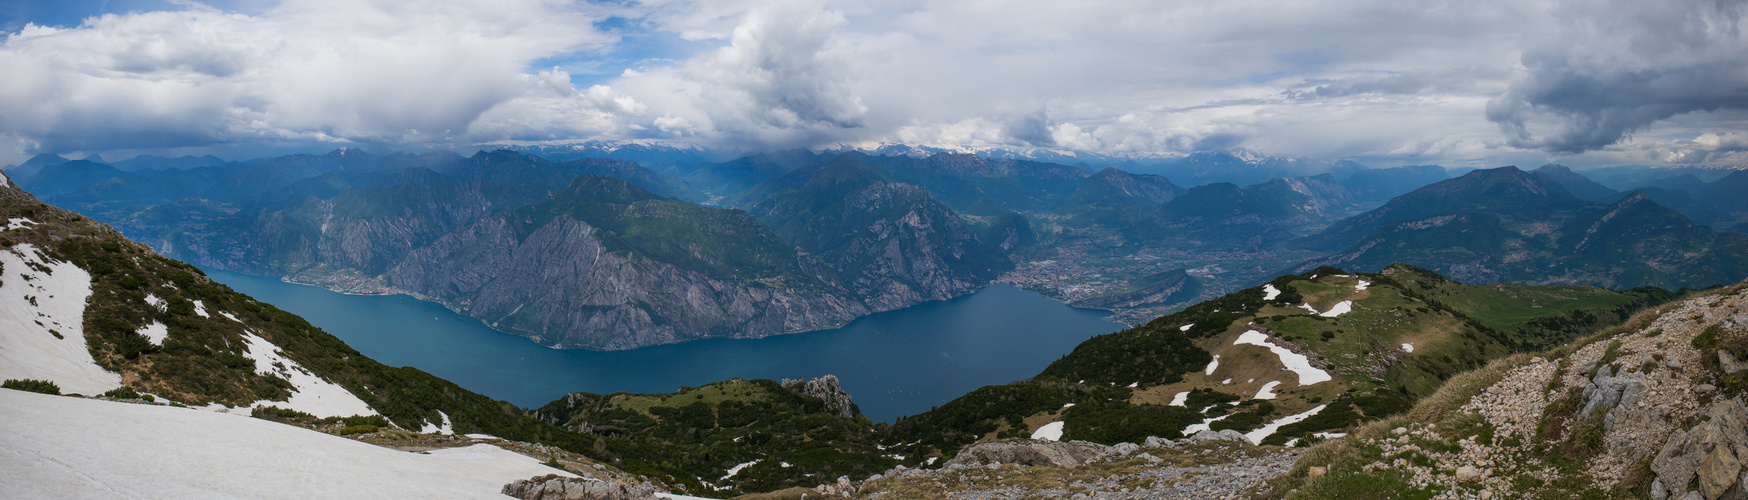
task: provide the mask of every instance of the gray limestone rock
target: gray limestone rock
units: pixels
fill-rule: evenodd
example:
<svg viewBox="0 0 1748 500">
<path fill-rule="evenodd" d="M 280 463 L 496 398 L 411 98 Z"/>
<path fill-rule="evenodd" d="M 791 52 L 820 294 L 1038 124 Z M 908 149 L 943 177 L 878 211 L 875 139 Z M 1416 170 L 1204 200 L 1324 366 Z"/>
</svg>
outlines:
<svg viewBox="0 0 1748 500">
<path fill-rule="evenodd" d="M 1220 431 L 1202 430 L 1186 439 L 1191 442 L 1216 441 L 1222 440 L 1248 442 L 1248 440 L 1243 434 L 1230 429 Z"/>
<path fill-rule="evenodd" d="M 1663 485 L 1669 488 L 1683 488 L 1696 477 L 1700 478 L 1705 500 L 1716 500 L 1741 480 L 1742 461 L 1735 450 L 1748 450 L 1748 408 L 1736 400 L 1725 400 L 1713 405 L 1708 413 L 1709 419 L 1684 432 L 1680 430 L 1673 431 L 1652 463 L 1652 470 Z"/>
<path fill-rule="evenodd" d="M 1172 440 L 1160 438 L 1155 436 L 1150 436 L 1143 442 L 1143 446 L 1148 448 L 1165 447 L 1174 447 L 1177 445 Z"/>
<path fill-rule="evenodd" d="M 1742 465 L 1729 446 L 1716 446 L 1702 461 L 1697 471 L 1702 494 L 1709 500 L 1715 500 L 1722 497 L 1738 480 Z"/>
<path fill-rule="evenodd" d="M 1726 350 L 1721 349 L 1717 352 L 1721 371 L 1726 374 L 1730 374 L 1744 370 L 1748 370 L 1748 362 L 1739 361 L 1730 353 Z"/>
<path fill-rule="evenodd" d="M 841 418 L 853 418 L 858 412 L 849 394 L 840 387 L 839 380 L 835 375 L 828 374 L 821 377 L 803 382 L 799 379 L 786 379 L 781 382 L 782 387 L 793 388 L 800 386 L 800 392 L 806 396 L 818 398 L 825 401 L 827 410 L 832 412 Z"/>
<path fill-rule="evenodd" d="M 637 500 L 656 499 L 657 490 L 648 483 L 629 485 L 590 479 L 561 477 L 556 475 L 548 475 L 509 483 L 502 488 L 501 494 L 524 500 Z"/>
<path fill-rule="evenodd" d="M 1124 442 L 1122 443 L 1118 443 L 1107 450 L 1106 455 L 1117 456 L 1119 457 L 1126 456 L 1139 450 L 1139 446 L 1133 443 Z"/>
<path fill-rule="evenodd" d="M 946 467 L 980 467 L 990 464 L 1011 464 L 1031 466 L 1042 465 L 1053 465 L 1067 467 L 1080 465 L 1105 453 L 1110 447 L 1094 443 L 1081 441 L 1059 442 L 1013 442 L 1009 441 L 977 444 L 963 450 L 954 458 L 947 463 Z"/>
</svg>

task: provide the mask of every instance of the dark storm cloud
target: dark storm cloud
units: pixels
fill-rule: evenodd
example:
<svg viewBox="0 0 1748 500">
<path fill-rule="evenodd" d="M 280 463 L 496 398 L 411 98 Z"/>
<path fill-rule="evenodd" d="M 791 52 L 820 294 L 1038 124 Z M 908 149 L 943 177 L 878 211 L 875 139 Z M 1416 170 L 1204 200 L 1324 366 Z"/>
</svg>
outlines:
<svg viewBox="0 0 1748 500">
<path fill-rule="evenodd" d="M 1577 153 L 1607 147 L 1658 122 L 1688 113 L 1748 109 L 1748 46 L 1741 30 L 1747 2 L 1736 0 L 1679 0 L 1658 2 L 1616 2 L 1583 10 L 1568 10 L 1562 28 L 1522 54 L 1522 69 L 1505 93 L 1489 101 L 1486 111 L 1488 119 L 1498 124 L 1514 146 L 1558 153 Z"/>
</svg>

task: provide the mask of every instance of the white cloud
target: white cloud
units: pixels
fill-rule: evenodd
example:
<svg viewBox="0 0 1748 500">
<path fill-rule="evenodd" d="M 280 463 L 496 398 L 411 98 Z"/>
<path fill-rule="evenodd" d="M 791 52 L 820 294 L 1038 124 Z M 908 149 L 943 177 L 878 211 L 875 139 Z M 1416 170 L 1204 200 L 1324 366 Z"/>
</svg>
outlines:
<svg viewBox="0 0 1748 500">
<path fill-rule="evenodd" d="M 0 80 L 0 130 L 50 151 L 182 146 L 261 140 L 310 140 L 388 142 L 439 140 L 460 134 L 484 111 L 525 91 L 523 68 L 531 60 L 612 42 L 611 38 L 590 29 L 591 16 L 550 1 L 385 1 L 288 0 L 255 16 L 223 12 L 192 3 L 186 10 L 96 17 L 69 29 L 29 27 L 8 37 L 0 48 L 0 67 L 8 68 L 8 77 Z"/>
<path fill-rule="evenodd" d="M 19 76 L 0 81 L 0 139 L 19 150 L 89 150 L 272 140 L 360 141 L 385 143 L 618 138 L 684 139 L 735 150 L 881 141 L 944 146 L 1023 146 L 1138 154 L 1241 147 L 1282 154 L 1474 165 L 1559 158 L 1566 164 L 1730 160 L 1741 153 L 1694 138 L 1746 129 L 1742 3 L 1682 0 L 1679 8 L 1623 0 L 1390 2 L 1385 0 L 1172 2 L 1141 0 L 1043 1 L 651 0 L 627 3 L 289 0 L 251 16 L 204 8 L 106 17 L 64 30 L 29 27 L 0 44 L 0 66 Z M 609 16 L 623 17 L 626 33 L 665 33 L 698 45 L 679 60 L 645 57 L 612 78 L 578 88 L 546 59 L 634 51 L 591 26 Z"/>
</svg>

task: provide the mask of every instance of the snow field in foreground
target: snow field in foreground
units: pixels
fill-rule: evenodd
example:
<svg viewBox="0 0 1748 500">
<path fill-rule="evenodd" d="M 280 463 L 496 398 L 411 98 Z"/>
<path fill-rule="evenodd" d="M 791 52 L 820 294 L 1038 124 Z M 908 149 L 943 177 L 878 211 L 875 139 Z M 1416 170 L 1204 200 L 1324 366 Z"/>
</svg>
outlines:
<svg viewBox="0 0 1748 500">
<path fill-rule="evenodd" d="M 26 498 L 502 498 L 499 492 L 507 482 L 549 474 L 575 476 L 540 464 L 540 460 L 485 444 L 431 451 L 428 455 L 393 450 L 314 431 L 253 418 L 161 406 L 131 404 L 0 390 L 0 483 L 8 486 L 5 495 Z"/>
<path fill-rule="evenodd" d="M 1240 335 L 1233 345 L 1255 345 L 1264 347 L 1268 349 L 1279 357 L 1284 367 L 1298 375 L 1299 385 L 1312 385 L 1333 379 L 1326 371 L 1313 367 L 1306 356 L 1291 351 L 1269 342 L 1266 335 L 1256 330 L 1250 330 Z"/>
<path fill-rule="evenodd" d="M 92 294 L 90 274 L 71 263 L 46 260 L 33 245 L 19 244 L 0 252 L 0 379 L 32 379 L 53 381 L 66 393 L 97 395 L 122 385 L 120 376 L 97 366 L 88 349 L 83 328 L 83 316 L 87 298 Z"/>
</svg>

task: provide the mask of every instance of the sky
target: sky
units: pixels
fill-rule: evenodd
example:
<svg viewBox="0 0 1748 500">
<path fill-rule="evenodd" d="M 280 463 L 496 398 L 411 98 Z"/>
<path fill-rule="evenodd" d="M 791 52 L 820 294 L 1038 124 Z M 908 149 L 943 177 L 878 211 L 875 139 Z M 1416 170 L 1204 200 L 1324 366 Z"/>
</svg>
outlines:
<svg viewBox="0 0 1748 500">
<path fill-rule="evenodd" d="M 1275 155 L 1356 160 L 1376 166 L 1431 164 L 1478 167 L 1553 162 L 1575 165 L 1748 165 L 1748 37 L 1742 32 L 1748 0 L 1462 0 L 999 1 L 625 0 L 590 2 L 547 0 L 0 0 L 0 165 L 41 153 L 116 157 L 215 153 L 228 159 L 347 146 L 392 150 L 461 149 L 492 142 L 673 141 L 737 151 L 891 143 L 947 147 L 1043 148 L 1146 158 L 1239 148 Z"/>
</svg>

